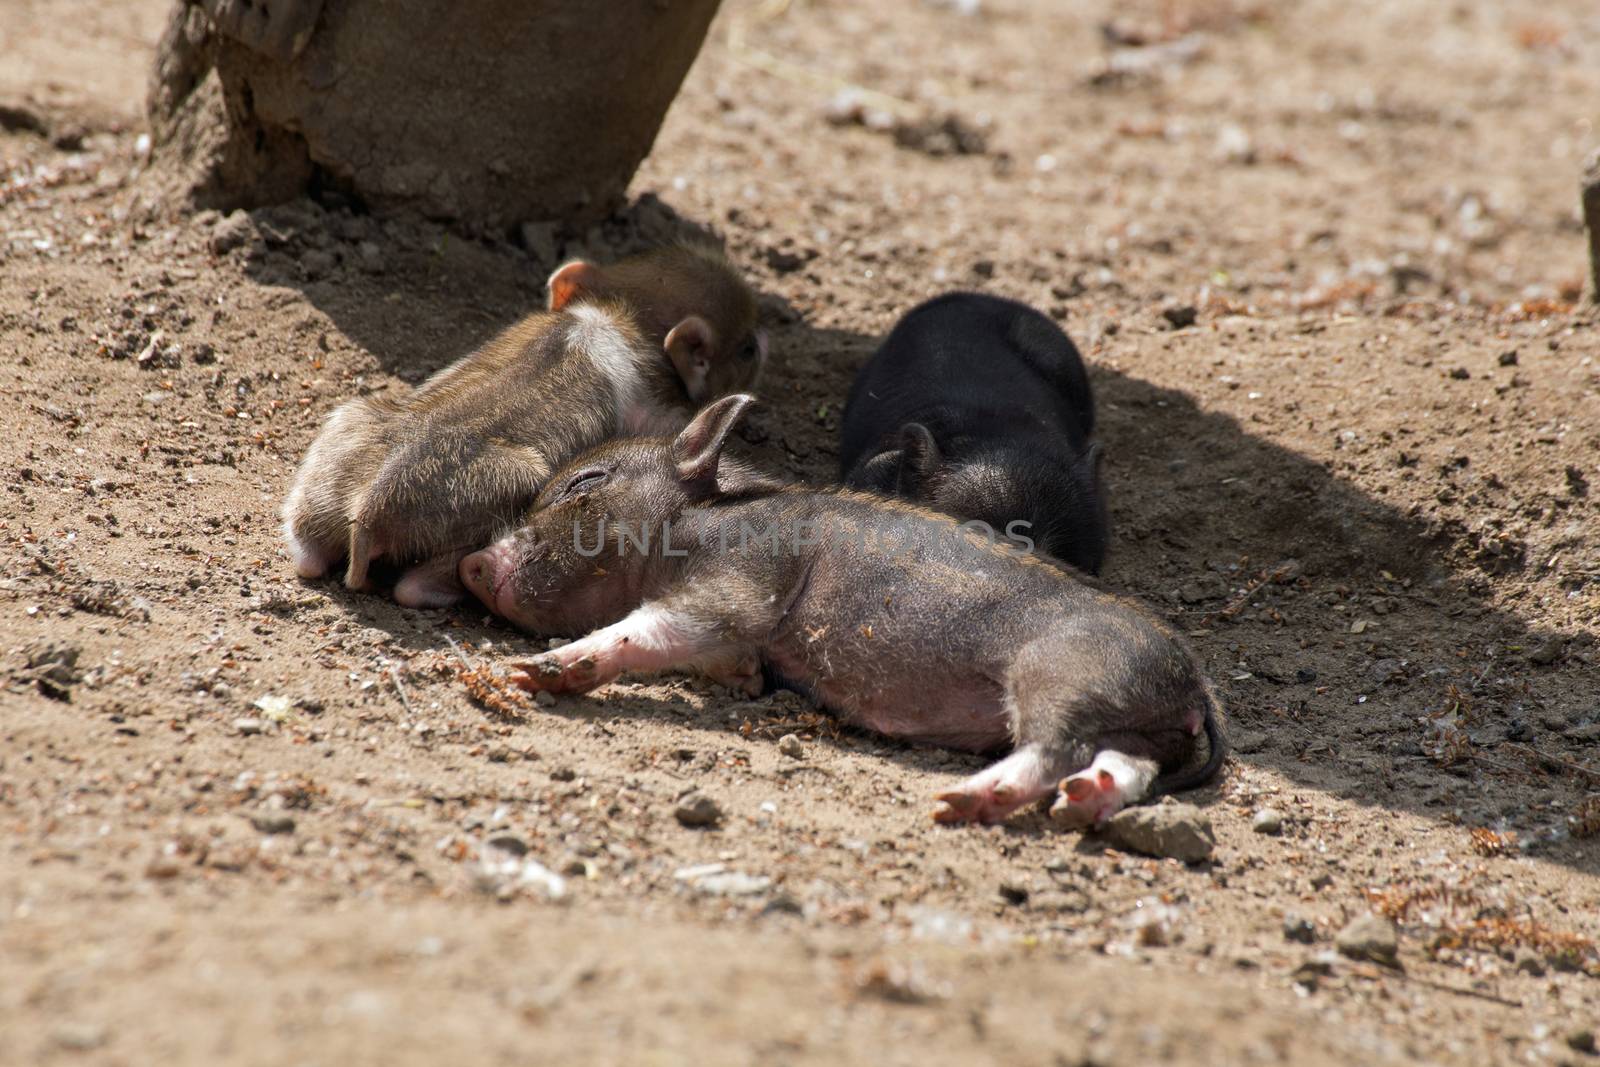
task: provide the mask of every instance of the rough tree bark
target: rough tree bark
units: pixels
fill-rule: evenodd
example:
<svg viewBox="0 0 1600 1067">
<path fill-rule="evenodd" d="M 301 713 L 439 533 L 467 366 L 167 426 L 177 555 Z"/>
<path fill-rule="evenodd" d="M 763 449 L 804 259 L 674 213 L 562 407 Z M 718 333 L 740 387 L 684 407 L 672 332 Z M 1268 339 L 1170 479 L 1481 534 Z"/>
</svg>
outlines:
<svg viewBox="0 0 1600 1067">
<path fill-rule="evenodd" d="M 208 208 L 252 207 L 331 188 L 378 211 L 411 210 L 477 227 L 509 227 L 528 220 L 592 220 L 614 204 L 652 143 L 666 111 L 702 43 L 719 0 L 311 0 L 178 0 L 159 49 L 149 100 L 157 175 L 167 193 Z"/>
</svg>

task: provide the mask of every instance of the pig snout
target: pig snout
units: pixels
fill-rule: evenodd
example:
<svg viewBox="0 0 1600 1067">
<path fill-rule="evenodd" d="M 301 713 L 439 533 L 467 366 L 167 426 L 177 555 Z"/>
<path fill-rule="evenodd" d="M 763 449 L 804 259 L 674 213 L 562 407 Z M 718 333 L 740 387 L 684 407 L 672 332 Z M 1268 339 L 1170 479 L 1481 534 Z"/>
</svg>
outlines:
<svg viewBox="0 0 1600 1067">
<path fill-rule="evenodd" d="M 509 608 L 513 607 L 514 591 L 510 588 L 521 554 L 513 541 L 506 539 L 494 543 L 463 558 L 458 565 L 458 576 L 463 585 L 487 607 L 497 614 L 506 615 Z"/>
</svg>

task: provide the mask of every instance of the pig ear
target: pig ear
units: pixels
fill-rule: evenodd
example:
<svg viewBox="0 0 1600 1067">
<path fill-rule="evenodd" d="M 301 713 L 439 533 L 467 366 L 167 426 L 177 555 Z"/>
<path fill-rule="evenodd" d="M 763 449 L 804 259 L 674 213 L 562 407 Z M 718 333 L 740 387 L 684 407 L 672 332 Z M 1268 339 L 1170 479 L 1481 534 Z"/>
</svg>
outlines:
<svg viewBox="0 0 1600 1067">
<path fill-rule="evenodd" d="M 940 451 L 930 431 L 921 423 L 907 423 L 900 431 L 901 456 L 898 474 L 898 494 L 913 498 L 922 495 L 932 483 L 942 460 Z"/>
<path fill-rule="evenodd" d="M 597 266 L 581 259 L 568 262 L 553 272 L 547 282 L 548 296 L 548 309 L 552 311 L 562 311 L 572 300 L 585 295 L 596 295 L 601 291 L 603 284 L 602 270 Z"/>
<path fill-rule="evenodd" d="M 714 487 L 718 464 L 729 437 L 755 399 L 747 394 L 734 394 L 723 398 L 703 408 L 673 442 L 671 454 L 680 481 L 707 491 Z"/>
<path fill-rule="evenodd" d="M 1081 462 L 1082 467 L 1089 473 L 1090 483 L 1097 488 L 1101 481 L 1103 464 L 1105 456 L 1103 446 L 1097 442 L 1089 445 Z"/>
<path fill-rule="evenodd" d="M 666 336 L 664 346 L 691 399 L 697 402 L 704 400 L 707 387 L 707 378 L 715 341 L 713 327 L 699 316 L 691 316 L 679 322 Z"/>
</svg>

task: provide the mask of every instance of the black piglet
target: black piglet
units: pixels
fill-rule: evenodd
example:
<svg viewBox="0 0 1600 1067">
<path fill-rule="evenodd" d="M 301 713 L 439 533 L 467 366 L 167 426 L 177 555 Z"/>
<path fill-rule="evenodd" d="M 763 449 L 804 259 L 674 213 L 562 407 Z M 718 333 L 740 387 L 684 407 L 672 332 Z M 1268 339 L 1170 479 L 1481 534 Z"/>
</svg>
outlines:
<svg viewBox="0 0 1600 1067">
<path fill-rule="evenodd" d="M 965 520 L 984 523 L 991 531 L 1097 575 L 1107 546 L 1107 519 L 1100 486 L 1100 446 L 1092 442 L 1095 421 L 1091 387 L 1078 350 L 1064 332 L 1042 313 L 1014 301 L 973 293 L 951 293 L 933 299 L 905 314 L 855 380 L 842 418 L 840 451 L 841 476 L 846 485 L 910 499 Z"/>
</svg>

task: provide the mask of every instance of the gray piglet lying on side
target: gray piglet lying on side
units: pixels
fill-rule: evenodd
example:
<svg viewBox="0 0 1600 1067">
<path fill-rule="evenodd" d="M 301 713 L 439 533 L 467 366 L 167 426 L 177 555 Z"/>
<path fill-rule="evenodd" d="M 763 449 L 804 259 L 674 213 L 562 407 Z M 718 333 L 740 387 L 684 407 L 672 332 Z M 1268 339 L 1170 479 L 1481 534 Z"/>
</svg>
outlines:
<svg viewBox="0 0 1600 1067">
<path fill-rule="evenodd" d="M 462 555 L 485 544 L 531 503 L 549 473 L 586 448 L 618 433 L 671 432 L 683 426 L 701 402 L 754 386 L 765 357 L 765 339 L 756 329 L 757 306 L 753 293 L 720 252 L 705 245 L 674 245 L 605 267 L 574 260 L 551 274 L 548 310 L 532 314 L 396 401 L 360 397 L 336 409 L 309 448 L 284 505 L 284 531 L 300 576 L 321 577 L 341 558 L 346 560 L 345 585 L 367 589 L 369 564 L 381 557 L 407 568 L 394 590 L 396 599 L 409 606 L 445 606 L 461 597 L 456 567 Z"/>
<path fill-rule="evenodd" d="M 986 295 L 952 292 L 926 302 L 905 315 L 855 378 L 840 425 L 840 471 L 845 485 L 908 498 L 1033 546 L 1092 575 L 1099 572 L 1107 545 L 1107 522 L 1100 481 L 1100 446 L 1091 443 L 1095 420 L 1091 387 L 1077 348 L 1049 318 L 1021 303 Z"/>
<path fill-rule="evenodd" d="M 1129 600 L 1101 591 L 1054 562 L 979 538 L 945 515 L 855 492 L 781 485 L 722 455 L 729 436 L 753 399 L 735 395 L 709 405 L 675 438 L 618 439 L 589 451 L 552 478 L 517 530 L 461 561 L 461 581 L 493 611 L 535 633 L 594 633 L 522 665 L 512 679 L 531 690 L 586 692 L 628 671 L 687 666 L 756 693 L 763 664 L 852 723 L 889 736 L 976 751 L 1012 748 L 1011 755 L 938 797 L 940 822 L 995 821 L 1060 789 L 1052 814 L 1063 826 L 1088 826 L 1152 792 L 1190 788 L 1214 774 L 1226 752 L 1216 699 L 1195 658 L 1169 630 Z M 1187 771 L 1202 733 L 1210 746 L 1202 766 Z"/>
</svg>

